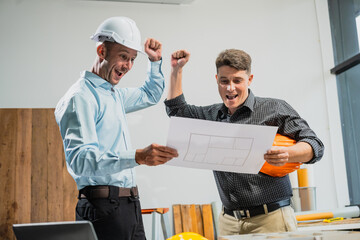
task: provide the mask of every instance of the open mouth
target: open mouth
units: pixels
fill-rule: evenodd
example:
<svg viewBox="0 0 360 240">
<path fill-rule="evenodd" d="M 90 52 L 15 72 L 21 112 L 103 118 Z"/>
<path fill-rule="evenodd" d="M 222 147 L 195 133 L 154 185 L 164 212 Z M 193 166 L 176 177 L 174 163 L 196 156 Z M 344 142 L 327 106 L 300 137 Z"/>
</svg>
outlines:
<svg viewBox="0 0 360 240">
<path fill-rule="evenodd" d="M 226 95 L 226 98 L 230 100 L 233 100 L 237 98 L 239 96 L 237 95 Z"/>
<path fill-rule="evenodd" d="M 117 71 L 119 70 L 115 69 L 115 72 L 118 77 L 121 77 L 125 74 L 121 71 Z"/>
</svg>

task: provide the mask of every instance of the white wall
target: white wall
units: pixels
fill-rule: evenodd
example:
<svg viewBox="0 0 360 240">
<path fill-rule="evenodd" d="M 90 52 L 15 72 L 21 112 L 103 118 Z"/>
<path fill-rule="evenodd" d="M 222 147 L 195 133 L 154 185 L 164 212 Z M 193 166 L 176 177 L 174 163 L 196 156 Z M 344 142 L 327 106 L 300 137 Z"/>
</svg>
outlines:
<svg viewBox="0 0 360 240">
<path fill-rule="evenodd" d="M 326 0 L 195 0 L 192 4 L 183 6 L 171 5 L 72 0 L 62 1 L 32 0 L 0 0 L 0 48 L 2 56 L 0 67 L 0 108 L 53 108 L 64 93 L 78 78 L 80 71 L 91 67 L 95 56 L 95 45 L 89 38 L 104 19 L 111 16 L 122 15 L 132 18 L 136 21 L 144 39 L 149 36 L 163 41 L 163 73 L 169 77 L 169 56 L 175 50 L 183 48 L 188 49 L 192 55 L 184 73 L 184 91 L 189 103 L 201 105 L 206 105 L 221 101 L 218 95 L 215 80 L 215 58 L 220 51 L 229 48 L 237 48 L 245 50 L 252 56 L 254 80 L 251 87 L 256 95 L 285 99 L 304 117 L 322 140 L 326 147 L 324 158 L 313 166 L 313 177 L 318 196 L 318 209 L 326 209 L 342 206 L 348 203 L 347 186 L 339 120 L 335 79 L 328 71 L 333 67 L 331 41 Z M 197 170 L 165 166 L 155 167 L 141 167 L 137 170 L 143 208 L 168 207 L 176 203 L 207 203 L 219 200 L 212 172 L 205 170 Z M 142 148 L 153 142 L 166 144 L 167 132 L 169 120 L 165 113 L 164 106 L 161 101 L 157 106 L 128 115 L 133 147 Z M 143 83 L 147 64 L 146 56 L 139 56 L 132 71 L 121 81 L 120 86 L 137 86 Z M 150 220 L 145 218 L 147 233 L 150 228 Z"/>
</svg>

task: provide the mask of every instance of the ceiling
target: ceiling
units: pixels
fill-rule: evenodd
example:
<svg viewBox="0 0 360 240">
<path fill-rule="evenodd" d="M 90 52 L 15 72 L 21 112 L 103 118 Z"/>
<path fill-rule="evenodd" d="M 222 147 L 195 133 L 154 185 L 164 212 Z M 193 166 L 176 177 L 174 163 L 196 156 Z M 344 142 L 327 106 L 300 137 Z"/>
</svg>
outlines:
<svg viewBox="0 0 360 240">
<path fill-rule="evenodd" d="M 172 4 L 176 5 L 185 4 L 189 4 L 196 0 L 96 0 L 99 1 L 105 1 L 122 2 L 128 2 L 141 3 L 145 3 L 162 4 Z"/>
</svg>

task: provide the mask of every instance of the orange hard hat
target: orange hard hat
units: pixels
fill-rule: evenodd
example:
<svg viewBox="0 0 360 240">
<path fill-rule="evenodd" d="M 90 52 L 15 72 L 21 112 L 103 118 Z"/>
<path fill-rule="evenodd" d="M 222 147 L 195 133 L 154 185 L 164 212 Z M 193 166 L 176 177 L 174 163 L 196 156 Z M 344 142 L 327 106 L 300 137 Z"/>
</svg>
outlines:
<svg viewBox="0 0 360 240">
<path fill-rule="evenodd" d="M 275 177 L 282 177 L 300 168 L 301 162 L 289 162 L 282 166 L 274 166 L 266 162 L 265 162 L 263 166 L 260 171 L 261 172 L 268 175 Z M 288 147 L 292 146 L 296 144 L 295 140 L 285 136 L 278 134 L 276 134 L 273 144 L 273 146 L 281 146 Z"/>
</svg>

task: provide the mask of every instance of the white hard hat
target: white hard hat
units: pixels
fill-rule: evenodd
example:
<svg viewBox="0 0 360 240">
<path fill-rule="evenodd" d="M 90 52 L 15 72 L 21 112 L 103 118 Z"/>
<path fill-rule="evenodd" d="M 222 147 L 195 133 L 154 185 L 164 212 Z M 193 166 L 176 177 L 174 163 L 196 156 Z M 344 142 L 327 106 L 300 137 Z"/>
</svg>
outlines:
<svg viewBox="0 0 360 240">
<path fill-rule="evenodd" d="M 132 49 L 142 52 L 141 39 L 140 32 L 136 25 L 135 21 L 129 18 L 125 17 L 112 17 L 107 19 L 102 23 L 100 25 L 97 29 L 95 34 L 90 37 L 93 40 L 99 42 L 109 41 L 112 42 L 116 42 L 125 46 Z"/>
</svg>

